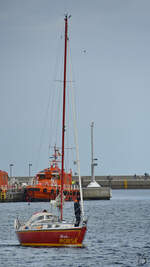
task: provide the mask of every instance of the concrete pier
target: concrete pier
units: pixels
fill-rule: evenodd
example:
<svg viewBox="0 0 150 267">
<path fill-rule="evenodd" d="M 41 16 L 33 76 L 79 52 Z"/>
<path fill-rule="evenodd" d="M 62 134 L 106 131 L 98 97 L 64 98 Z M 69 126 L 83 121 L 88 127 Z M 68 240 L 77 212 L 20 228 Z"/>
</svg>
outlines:
<svg viewBox="0 0 150 267">
<path fill-rule="evenodd" d="M 33 183 L 33 177 L 13 177 L 11 181 L 11 178 L 10 181 L 11 187 L 14 188 L 7 191 L 5 192 L 7 193 L 1 192 L 0 193 L 0 202 L 10 202 L 25 201 L 25 196 L 24 194 L 25 186 Z M 111 198 L 111 191 L 110 187 L 102 187 L 95 182 L 91 187 L 91 183 L 90 182 L 90 187 L 83 187 L 83 199 L 86 200 L 96 200 L 105 199 L 107 200 Z M 77 180 L 75 179 L 73 179 L 76 183 L 75 187 L 79 185 L 77 185 Z"/>
<path fill-rule="evenodd" d="M 108 187 L 98 187 L 94 188 L 90 187 L 89 188 L 87 187 L 88 188 L 83 188 L 83 199 L 86 200 L 109 200 L 111 197 L 111 189 Z"/>
<path fill-rule="evenodd" d="M 23 202 L 24 200 L 24 190 L 18 190 L 14 191 L 8 191 L 6 194 L 6 201 L 11 202 Z"/>
<path fill-rule="evenodd" d="M 150 189 L 150 176 L 146 174 L 141 176 L 140 175 L 126 176 L 127 175 L 121 176 L 95 176 L 95 178 L 96 182 L 102 187 L 94 188 L 87 188 L 87 187 L 91 181 L 91 176 L 82 176 L 82 181 L 83 195 L 84 199 L 110 199 L 111 195 L 111 191 L 110 188 L 113 189 Z M 3 191 L 2 195 L 0 190 L 0 202 L 15 201 L 24 201 L 24 188 L 28 183 L 28 185 L 33 183 L 33 178 L 35 177 L 12 177 L 14 178 L 9 178 L 9 182 L 14 185 L 15 189 L 9 191 L 5 194 Z M 77 183 L 78 181 L 78 177 L 74 175 L 73 180 Z"/>
<path fill-rule="evenodd" d="M 23 188 L 22 190 L 14 189 L 16 190 L 11 191 L 13 190 L 9 190 L 5 192 L 4 191 L 0 191 L 0 202 L 23 202 L 24 200 L 24 192 Z"/>
<path fill-rule="evenodd" d="M 83 199 L 86 200 L 109 200 L 111 197 L 111 192 L 110 188 L 106 187 L 100 187 L 98 188 L 83 188 Z M 7 193 L 1 192 L 0 193 L 0 202 L 23 202 L 25 201 L 24 196 L 24 190 L 17 190 L 13 191 L 8 191 Z"/>
<path fill-rule="evenodd" d="M 103 187 L 109 187 L 112 189 L 150 189 L 150 176 L 148 175 L 141 175 L 143 176 L 137 175 L 129 176 L 123 175 L 125 176 L 95 176 L 95 179 L 97 183 Z M 91 181 L 91 176 L 82 176 L 82 187 L 84 188 L 88 186 L 88 185 Z M 73 177 L 73 178 L 76 182 L 78 179 L 77 177 Z"/>
<path fill-rule="evenodd" d="M 102 186 L 100 187 L 110 187 L 113 189 L 150 189 L 150 176 L 148 175 L 141 175 L 143 176 L 137 175 L 126 175 L 114 176 L 108 175 L 110 176 L 95 176 L 95 179 L 98 184 Z M 15 177 L 11 178 L 14 179 L 16 184 L 17 184 L 20 186 L 22 186 L 22 184 L 32 184 L 33 180 L 34 177 Z M 91 176 L 83 176 L 81 177 L 82 181 L 82 188 L 86 188 L 91 181 Z M 73 176 L 73 180 L 76 182 L 78 182 L 78 178 L 77 176 Z M 11 180 L 10 177 L 9 180 Z"/>
</svg>

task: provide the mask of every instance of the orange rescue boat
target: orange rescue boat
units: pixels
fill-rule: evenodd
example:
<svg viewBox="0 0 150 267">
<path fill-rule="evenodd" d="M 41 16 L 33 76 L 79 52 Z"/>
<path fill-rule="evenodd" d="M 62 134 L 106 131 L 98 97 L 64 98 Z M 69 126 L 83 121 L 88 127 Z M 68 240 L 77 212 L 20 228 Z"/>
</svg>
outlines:
<svg viewBox="0 0 150 267">
<path fill-rule="evenodd" d="M 25 200 L 28 201 L 46 201 L 55 200 L 58 195 L 60 194 L 61 186 L 61 170 L 58 165 L 60 161 L 59 162 L 59 158 L 61 155 L 55 145 L 54 149 L 54 153 L 52 161 L 50 163 L 50 167 L 45 169 L 37 174 L 34 183 L 34 185 L 30 185 L 26 187 L 25 192 Z M 79 189 L 78 185 L 72 185 L 72 172 L 71 169 L 69 173 L 65 172 L 64 173 L 64 193 L 63 191 L 65 201 L 71 201 L 77 199 L 80 195 Z"/>
</svg>

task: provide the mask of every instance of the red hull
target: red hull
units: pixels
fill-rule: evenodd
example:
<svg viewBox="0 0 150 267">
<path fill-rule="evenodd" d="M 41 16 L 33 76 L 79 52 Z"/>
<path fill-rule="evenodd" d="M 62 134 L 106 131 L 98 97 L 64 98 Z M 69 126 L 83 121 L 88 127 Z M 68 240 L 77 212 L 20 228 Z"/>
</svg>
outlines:
<svg viewBox="0 0 150 267">
<path fill-rule="evenodd" d="M 69 229 L 63 229 L 57 230 L 59 229 L 47 230 L 34 230 L 16 231 L 17 236 L 19 241 L 21 245 L 26 246 L 65 246 L 82 247 L 82 243 L 86 232 L 86 226 L 82 226 L 84 227 L 77 227 Z"/>
<path fill-rule="evenodd" d="M 27 201 L 46 201 L 55 200 L 58 194 L 56 189 L 53 189 L 46 187 L 43 186 L 39 187 L 38 186 L 36 187 L 32 187 L 32 192 L 31 189 L 26 188 L 25 199 Z M 80 195 L 79 189 L 75 189 L 71 190 L 64 190 L 65 200 L 66 201 L 73 201 L 79 197 Z M 37 191 L 37 187 L 39 189 L 39 191 Z M 34 188 L 36 188 L 35 192 L 34 189 Z"/>
</svg>

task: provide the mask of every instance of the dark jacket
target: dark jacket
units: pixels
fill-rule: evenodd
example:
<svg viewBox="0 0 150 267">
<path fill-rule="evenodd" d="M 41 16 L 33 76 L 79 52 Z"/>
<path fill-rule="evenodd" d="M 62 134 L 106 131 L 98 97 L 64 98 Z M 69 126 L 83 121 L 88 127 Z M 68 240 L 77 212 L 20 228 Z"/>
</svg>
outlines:
<svg viewBox="0 0 150 267">
<path fill-rule="evenodd" d="M 74 202 L 74 208 L 75 216 L 80 216 L 81 215 L 80 202 Z"/>
</svg>

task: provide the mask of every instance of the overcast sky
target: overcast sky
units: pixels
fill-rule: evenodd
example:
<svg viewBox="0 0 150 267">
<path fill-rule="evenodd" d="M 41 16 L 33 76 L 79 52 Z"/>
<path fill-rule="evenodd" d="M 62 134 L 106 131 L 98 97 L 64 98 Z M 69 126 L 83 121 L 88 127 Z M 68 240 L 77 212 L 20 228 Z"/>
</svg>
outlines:
<svg viewBox="0 0 150 267">
<path fill-rule="evenodd" d="M 64 15 L 66 11 L 73 16 L 69 21 L 69 34 L 75 80 L 77 91 L 77 109 L 81 171 L 81 175 L 90 175 L 91 150 L 90 141 L 90 124 L 94 120 L 94 155 L 98 160 L 99 164 L 95 171 L 96 175 L 142 174 L 150 171 L 150 14 L 150 0 L 70 0 L 66 1 L 62 0 L 0 0 L 0 126 L 0 169 L 10 172 L 8 164 L 13 163 L 13 175 L 18 176 L 28 175 L 28 163 L 32 162 L 32 176 L 38 171 L 48 166 L 48 134 L 43 135 L 44 144 L 40 150 L 41 133 L 49 95 L 54 77 L 56 60 L 58 52 L 58 42 L 64 27 Z"/>
</svg>

